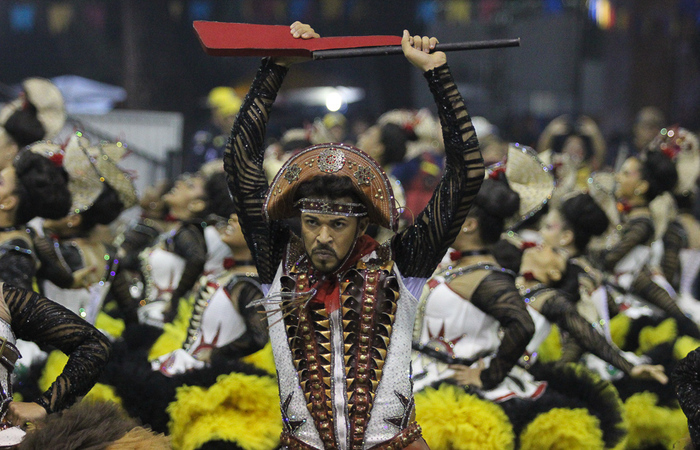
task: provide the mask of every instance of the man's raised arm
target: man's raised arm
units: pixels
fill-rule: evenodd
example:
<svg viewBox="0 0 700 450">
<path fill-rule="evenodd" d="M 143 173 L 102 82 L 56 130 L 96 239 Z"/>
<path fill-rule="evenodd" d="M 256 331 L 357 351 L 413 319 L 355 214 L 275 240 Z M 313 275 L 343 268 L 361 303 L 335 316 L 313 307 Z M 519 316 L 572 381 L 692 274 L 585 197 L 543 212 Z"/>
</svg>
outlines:
<svg viewBox="0 0 700 450">
<path fill-rule="evenodd" d="M 405 32 L 402 42 L 407 59 L 423 71 L 435 100 L 440 118 L 445 146 L 446 159 L 445 172 L 430 201 L 426 207 L 417 217 L 413 225 L 397 235 L 392 244 L 394 258 L 405 277 L 426 278 L 430 277 L 458 233 L 484 178 L 484 165 L 477 138 L 468 111 L 453 79 L 443 52 L 418 54 L 406 53 L 406 49 L 410 49 L 414 39 Z M 431 42 L 423 42 L 423 47 L 435 45 Z"/>
</svg>

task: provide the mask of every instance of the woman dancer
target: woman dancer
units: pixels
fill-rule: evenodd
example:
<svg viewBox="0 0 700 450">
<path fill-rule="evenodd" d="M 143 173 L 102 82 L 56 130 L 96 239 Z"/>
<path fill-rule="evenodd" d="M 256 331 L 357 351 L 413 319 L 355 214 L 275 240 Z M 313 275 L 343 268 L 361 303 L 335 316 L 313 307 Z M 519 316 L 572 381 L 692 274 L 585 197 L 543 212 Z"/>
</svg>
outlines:
<svg viewBox="0 0 700 450">
<path fill-rule="evenodd" d="M 213 200 L 222 189 L 225 194 L 225 182 L 222 174 L 208 177 L 202 171 L 195 174 L 183 176 L 163 198 L 170 211 L 174 226 L 169 232 L 161 234 L 155 244 L 145 249 L 141 254 L 141 270 L 145 285 L 142 304 L 139 313 L 141 322 L 160 327 L 163 322 L 170 322 L 177 316 L 179 301 L 189 293 L 203 272 L 207 261 L 207 246 L 204 235 L 205 218 L 216 209 Z"/>
<path fill-rule="evenodd" d="M 41 78 L 28 78 L 22 82 L 22 91 L 17 98 L 4 106 L 0 111 L 0 170 L 10 166 L 15 156 L 27 146 L 41 140 L 53 138 L 63 127 L 66 117 L 63 98 L 57 87 L 47 79 Z"/>
<path fill-rule="evenodd" d="M 65 273 L 72 274 L 80 270 L 87 271 L 80 288 L 73 287 L 74 277 L 56 277 L 56 271 L 42 273 L 44 277 L 40 284 L 44 293 L 85 319 L 93 325 L 110 289 L 118 303 L 126 321 L 133 322 L 137 321 L 135 305 L 128 293 L 128 281 L 122 272 L 118 270 L 118 261 L 115 248 L 110 244 L 102 242 L 96 235 L 95 230 L 98 224 L 106 225 L 111 223 L 126 209 L 134 205 L 136 200 L 135 189 L 129 176 L 116 165 L 126 151 L 122 143 L 104 144 L 88 148 L 85 138 L 77 138 L 78 145 L 67 147 L 63 163 L 71 178 L 69 184 L 73 201 L 71 212 L 63 218 L 44 221 L 41 233 L 51 244 L 54 260 L 58 260 Z"/>
<path fill-rule="evenodd" d="M 232 214 L 218 229 L 224 242 L 232 251 L 233 259 L 218 277 L 204 276 L 195 298 L 194 312 L 190 320 L 185 339 L 177 349 L 151 362 L 147 360 L 145 349 L 135 351 L 125 342 L 115 343 L 115 354 L 102 381 L 114 386 L 128 412 L 159 431 L 167 432 L 170 418 L 166 411 L 168 404 L 174 401 L 176 388 L 183 385 L 210 387 L 219 375 L 234 372 L 263 375 L 263 372 L 240 362 L 241 358 L 262 349 L 268 340 L 267 331 L 260 308 L 247 307 L 251 302 L 262 297 L 262 293 L 250 252 L 241 233 L 236 214 Z"/>
<path fill-rule="evenodd" d="M 49 413 L 61 410 L 89 391 L 108 359 L 110 346 L 105 336 L 70 311 L 30 290 L 36 267 L 31 239 L 26 231 L 17 229 L 37 215 L 56 218 L 65 215 L 70 205 L 66 173 L 47 157 L 49 153 L 59 154 L 59 146 L 49 146 L 42 143 L 35 145 L 20 153 L 11 166 L 0 171 L 0 219 L 6 223 L 2 234 L 3 243 L 0 258 L 0 326 L 3 344 L 2 357 L 8 364 L 0 364 L 3 398 L 0 404 L 0 414 L 5 424 L 16 427 L 40 419 Z M 13 402 L 10 375 L 19 356 L 16 346 L 16 338 L 34 342 L 42 347 L 51 345 L 69 355 L 69 362 L 48 391 L 34 402 Z M 1 432 L 19 439 L 24 434 L 17 427 Z"/>
<path fill-rule="evenodd" d="M 700 331 L 695 323 L 684 314 L 669 293 L 653 280 L 649 264 L 651 257 L 651 243 L 655 237 L 655 229 L 649 206 L 650 202 L 659 195 L 674 188 L 678 179 L 678 175 L 673 159 L 674 155 L 659 148 L 648 152 L 641 158 L 631 157 L 626 160 L 616 175 L 617 187 L 615 193 L 621 213 L 622 223 L 617 243 L 593 256 L 593 260 L 600 261 L 603 269 L 614 274 L 617 283 L 624 289 L 663 311 L 667 315 L 675 319 L 681 333 L 699 339 Z"/>
<path fill-rule="evenodd" d="M 567 298 L 574 302 L 577 310 L 593 327 L 602 330 L 609 337 L 608 325 L 610 318 L 608 301 L 612 302 L 602 286 L 604 275 L 592 265 L 587 256 L 588 244 L 594 236 L 600 236 L 609 228 L 610 220 L 591 194 L 576 191 L 563 198 L 558 208 L 551 209 L 542 222 L 540 233 L 543 243 L 552 248 L 563 251 L 568 257 L 566 271 L 569 282 L 559 288 L 568 294 Z M 582 350 L 574 339 L 564 339 L 562 361 L 577 362 L 582 355 Z"/>
<path fill-rule="evenodd" d="M 663 236 L 663 255 L 660 264 L 664 277 L 670 286 L 667 290 L 676 293 L 679 307 L 696 321 L 700 321 L 700 305 L 697 300 L 698 293 L 695 284 L 700 265 L 700 224 L 692 212 L 697 198 L 697 183 L 700 172 L 700 142 L 697 135 L 684 128 L 675 126 L 663 129 L 651 145 L 656 148 L 660 148 L 675 155 L 676 166 L 678 173 L 678 182 L 673 192 L 677 210 L 677 217 L 670 222 Z"/>
<path fill-rule="evenodd" d="M 0 171 L 1 180 L 0 193 L 0 280 L 28 290 L 32 288 L 38 265 L 34 250 L 34 237 L 24 224 L 38 216 L 50 219 L 58 219 L 66 214 L 70 206 L 71 196 L 67 186 L 69 177 L 60 165 L 61 147 L 46 143 L 37 143 L 19 154 L 11 165 Z"/>
<path fill-rule="evenodd" d="M 581 396 L 580 392 L 606 391 L 607 395 L 596 398 L 613 412 L 603 428 L 607 445 L 615 444 L 623 435 L 619 429 L 620 417 L 614 413 L 619 407 L 612 387 L 566 368 L 559 370 L 569 379 L 576 378 L 581 388 L 577 393 L 560 386 L 552 390 L 517 365 L 519 358 L 528 367 L 535 361 L 537 348 L 549 331 L 549 321 L 554 321 L 583 341 L 583 345 L 606 360 L 631 372 L 632 366 L 611 348 L 570 305 L 552 290 L 542 297 L 533 290 L 532 280 L 547 277 L 560 280 L 566 259 L 559 268 L 533 258 L 524 258 L 522 265 L 526 280 L 521 279 L 523 292 L 519 292 L 513 273 L 499 267 L 489 248 L 499 239 L 504 226 L 504 217 L 511 217 L 515 211 L 519 220 L 525 219 L 547 202 L 553 187 L 552 178 L 530 149 L 511 147 L 504 174 L 502 169 L 491 170 L 495 180 L 486 180 L 454 246 L 458 250 L 451 255 L 454 260 L 452 266 L 434 278 L 422 309 L 422 327 L 414 358 L 414 385 L 417 389 L 446 380 L 474 389 L 483 397 L 502 404 L 513 420 L 517 433 L 537 415 L 557 406 L 585 406 L 601 417 L 605 411 Z M 547 269 L 536 268 L 533 275 L 533 260 Z M 524 304 L 521 294 L 528 296 Z M 535 295 L 539 301 L 533 308 Z M 527 338 L 535 334 L 532 342 Z M 550 377 L 547 373 L 538 376 Z"/>
</svg>

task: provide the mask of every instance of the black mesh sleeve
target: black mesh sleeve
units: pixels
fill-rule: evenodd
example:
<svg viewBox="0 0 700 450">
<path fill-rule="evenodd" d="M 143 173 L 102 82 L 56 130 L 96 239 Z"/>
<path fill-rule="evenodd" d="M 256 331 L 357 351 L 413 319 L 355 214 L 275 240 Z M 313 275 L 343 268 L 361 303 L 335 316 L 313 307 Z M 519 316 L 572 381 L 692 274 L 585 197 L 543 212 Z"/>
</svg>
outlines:
<svg viewBox="0 0 700 450">
<path fill-rule="evenodd" d="M 654 233 L 654 228 L 653 223 L 649 217 L 639 217 L 630 220 L 622 227 L 620 241 L 613 248 L 606 250 L 600 255 L 603 268 L 608 271 L 612 271 L 618 262 L 630 252 L 634 247 L 648 243 Z"/>
<path fill-rule="evenodd" d="M 29 290 L 33 288 L 32 284 L 36 271 L 36 261 L 32 255 L 27 253 L 26 244 L 19 239 L 16 243 L 12 241 L 5 243 L 0 251 L 4 253 L 0 258 L 0 280 Z M 11 246 L 15 243 L 19 249 L 5 248 Z"/>
<path fill-rule="evenodd" d="M 476 134 L 463 100 L 452 77 L 449 68 L 446 64 L 424 73 L 437 105 L 445 144 L 446 167 L 442 178 L 426 208 L 416 218 L 414 224 L 395 236 L 392 243 L 392 250 L 396 262 L 403 276 L 425 278 L 430 277 L 456 236 L 483 181 L 485 169 Z"/>
<path fill-rule="evenodd" d="M 562 355 L 560 360 L 564 362 L 572 362 L 577 363 L 583 355 L 584 351 L 582 347 L 578 343 L 578 342 L 567 333 L 564 333 L 561 337 L 561 341 Z"/>
<path fill-rule="evenodd" d="M 675 319 L 679 327 L 679 331 L 696 339 L 700 339 L 700 331 L 695 323 L 683 313 L 672 296 L 663 288 L 654 282 L 648 269 L 644 268 L 638 275 L 633 282 L 630 289 L 632 293 L 638 296 L 643 300 L 661 309 L 669 316 Z"/>
<path fill-rule="evenodd" d="M 680 251 L 688 246 L 688 237 L 686 232 L 681 223 L 677 221 L 673 221 L 669 225 L 663 237 L 664 251 L 661 262 L 661 269 L 665 278 L 677 292 L 679 291 L 681 270 Z"/>
<path fill-rule="evenodd" d="M 18 338 L 35 342 L 41 347 L 50 345 L 60 350 L 70 357 L 61 373 L 46 392 L 37 400 L 49 413 L 61 410 L 73 404 L 77 398 L 84 395 L 92 388 L 109 358 L 111 346 L 106 337 L 86 321 L 60 305 L 34 292 L 5 284 L 3 288 L 4 299 L 11 313 L 13 330 Z"/>
<path fill-rule="evenodd" d="M 273 63 L 270 59 L 264 59 L 234 123 L 229 141 L 224 154 L 224 166 L 233 200 L 242 230 L 253 256 L 261 282 L 265 284 L 270 284 L 282 259 L 285 247 L 290 237 L 289 229 L 280 222 L 267 223 L 263 215 L 263 205 L 268 186 L 263 166 L 265 133 L 271 109 L 288 69 Z"/>
<path fill-rule="evenodd" d="M 476 307 L 498 320 L 502 328 L 503 336 L 497 353 L 488 366 L 481 374 L 481 379 L 484 389 L 492 389 L 501 382 L 523 354 L 535 331 L 535 326 L 518 291 L 515 286 L 513 278 L 506 274 L 494 272 L 484 279 L 474 293 L 471 300 Z"/>
<path fill-rule="evenodd" d="M 264 307 L 249 308 L 248 304 L 254 300 L 261 299 L 263 295 L 259 288 L 251 283 L 245 283 L 238 293 L 233 292 L 233 295 L 238 295 L 238 309 L 243 317 L 246 325 L 246 330 L 244 334 L 235 340 L 225 346 L 213 349 L 211 356 L 212 360 L 218 358 L 234 359 L 243 357 L 256 352 L 262 349 L 268 341 L 268 336 L 267 323 L 263 318 Z"/>
<path fill-rule="evenodd" d="M 36 255 L 41 264 L 37 272 L 37 277 L 48 280 L 57 286 L 63 289 L 70 289 L 74 281 L 72 272 L 59 258 L 52 239 L 46 236 L 42 237 L 35 233 L 32 237 Z"/>
<path fill-rule="evenodd" d="M 568 332 L 571 337 L 575 339 L 582 348 L 629 374 L 633 365 L 623 357 L 619 350 L 615 348 L 582 317 L 577 312 L 574 305 L 562 294 L 555 290 L 550 290 L 539 295 L 535 301 L 542 301 L 539 312 L 550 321 L 557 324 L 562 330 Z"/>
<path fill-rule="evenodd" d="M 172 293 L 171 302 L 171 311 L 177 312 L 177 306 L 181 298 L 185 296 L 192 288 L 200 276 L 202 275 L 207 258 L 207 249 L 205 240 L 203 234 L 197 226 L 193 225 L 184 225 L 178 231 L 173 238 L 174 248 L 174 252 L 185 259 L 185 266 L 181 277 L 176 288 Z"/>
<path fill-rule="evenodd" d="M 112 281 L 112 285 L 110 289 L 110 295 L 116 302 L 126 324 L 138 323 L 138 319 L 137 310 L 139 306 L 137 300 L 132 297 L 130 289 L 131 285 L 129 279 L 120 263 L 116 269 L 116 273 Z"/>
</svg>

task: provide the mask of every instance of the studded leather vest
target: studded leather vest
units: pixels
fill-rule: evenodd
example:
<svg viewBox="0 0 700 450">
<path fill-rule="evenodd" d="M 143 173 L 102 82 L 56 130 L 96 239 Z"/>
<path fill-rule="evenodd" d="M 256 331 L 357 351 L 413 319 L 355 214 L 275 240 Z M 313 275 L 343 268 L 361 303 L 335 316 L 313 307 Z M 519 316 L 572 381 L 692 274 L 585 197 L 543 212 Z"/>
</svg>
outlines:
<svg viewBox="0 0 700 450">
<path fill-rule="evenodd" d="M 417 301 L 404 286 L 399 271 L 390 259 L 378 256 L 383 252 L 381 248 L 362 258 L 354 267 L 339 275 L 341 307 L 329 313 L 324 304 L 312 301 L 301 302 L 301 306 L 289 307 L 292 303 L 310 289 L 309 270 L 305 257 L 296 258 L 301 252 L 291 243 L 285 261 L 281 264 L 267 298 L 281 297 L 281 303 L 269 301 L 265 305 L 269 314 L 270 336 L 278 372 L 284 429 L 281 440 L 289 449 L 402 449 L 420 437 L 420 429 L 415 422 L 410 368 L 411 340 Z"/>
</svg>

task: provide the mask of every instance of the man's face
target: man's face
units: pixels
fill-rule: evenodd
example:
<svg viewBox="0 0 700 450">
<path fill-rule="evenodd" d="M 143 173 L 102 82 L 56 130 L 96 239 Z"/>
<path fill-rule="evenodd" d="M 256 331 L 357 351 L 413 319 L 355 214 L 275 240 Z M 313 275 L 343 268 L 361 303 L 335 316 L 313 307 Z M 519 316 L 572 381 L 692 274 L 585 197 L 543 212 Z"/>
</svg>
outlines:
<svg viewBox="0 0 700 450">
<path fill-rule="evenodd" d="M 305 249 L 316 269 L 324 273 L 331 273 L 339 267 L 353 247 L 356 240 L 365 230 L 368 222 L 366 218 L 349 217 L 327 214 L 301 213 L 301 231 Z M 351 203 L 351 198 L 342 198 L 336 201 Z"/>
</svg>

